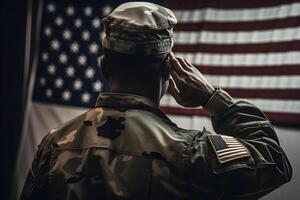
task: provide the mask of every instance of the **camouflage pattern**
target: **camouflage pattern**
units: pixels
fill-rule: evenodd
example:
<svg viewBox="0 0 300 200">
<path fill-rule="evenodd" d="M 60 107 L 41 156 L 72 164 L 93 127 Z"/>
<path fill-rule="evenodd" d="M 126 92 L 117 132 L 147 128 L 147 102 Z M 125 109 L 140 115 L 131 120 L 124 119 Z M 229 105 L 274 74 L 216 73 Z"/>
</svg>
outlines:
<svg viewBox="0 0 300 200">
<path fill-rule="evenodd" d="M 132 55 L 138 54 L 145 55 L 152 55 L 170 52 L 173 45 L 173 27 L 178 22 L 172 11 L 167 8 L 152 3 L 144 2 L 130 2 L 119 5 L 115 10 L 102 20 L 102 22 L 106 31 L 106 35 L 102 42 L 103 47 L 120 53 Z"/>
<path fill-rule="evenodd" d="M 95 108 L 90 110 L 67 123 L 51 131 L 42 141 L 28 176 L 20 199 L 57 199 L 66 200 L 121 199 L 250 199 L 256 199 L 273 190 L 290 180 L 292 175 L 291 165 L 280 146 L 275 132 L 271 124 L 263 113 L 256 107 L 245 101 L 233 103 L 231 97 L 218 89 L 205 107 L 213 110 L 212 122 L 216 133 L 212 133 L 206 130 L 187 130 L 180 128 L 166 117 L 153 102 L 143 97 L 128 94 L 106 93 L 100 94 Z M 217 133 L 234 137 L 250 151 L 250 157 L 237 158 L 225 163 L 219 163 L 213 149 L 208 140 L 208 135 Z"/>
</svg>

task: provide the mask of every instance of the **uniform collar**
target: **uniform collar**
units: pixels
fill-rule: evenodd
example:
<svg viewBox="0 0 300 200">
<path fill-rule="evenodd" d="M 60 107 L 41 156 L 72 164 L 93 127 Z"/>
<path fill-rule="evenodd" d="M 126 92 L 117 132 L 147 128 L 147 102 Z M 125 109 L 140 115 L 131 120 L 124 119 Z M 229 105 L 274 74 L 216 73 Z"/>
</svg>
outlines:
<svg viewBox="0 0 300 200">
<path fill-rule="evenodd" d="M 128 109 L 137 109 L 149 111 L 168 121 L 168 122 L 177 127 L 159 108 L 156 104 L 149 99 L 145 97 L 140 96 L 131 94 L 119 93 L 100 93 L 97 99 L 96 106 L 97 107 L 106 107 L 115 108 L 121 111 L 125 111 Z"/>
</svg>

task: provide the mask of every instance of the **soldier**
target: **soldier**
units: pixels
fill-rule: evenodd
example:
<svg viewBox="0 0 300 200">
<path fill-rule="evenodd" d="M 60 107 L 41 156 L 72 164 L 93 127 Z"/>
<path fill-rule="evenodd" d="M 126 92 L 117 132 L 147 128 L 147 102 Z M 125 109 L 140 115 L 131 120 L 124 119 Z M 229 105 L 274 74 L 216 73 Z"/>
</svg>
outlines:
<svg viewBox="0 0 300 200">
<path fill-rule="evenodd" d="M 27 178 L 22 194 L 20 199 L 171 199 L 257 199 L 289 181 L 292 175 L 292 168 L 284 152 L 280 147 L 278 139 L 271 123 L 260 109 L 246 101 L 233 102 L 231 96 L 220 88 L 214 88 L 196 68 L 184 59 L 175 57 L 171 52 L 173 44 L 173 28 L 177 21 L 173 13 L 168 9 L 151 3 L 139 2 L 121 4 L 109 15 L 102 20 L 107 33 L 101 44 L 104 48 L 104 56 L 100 59 L 103 73 L 110 83 L 112 93 L 101 93 L 94 108 L 50 132 L 42 141 Z M 180 128 L 169 119 L 159 108 L 159 100 L 168 90 L 179 104 L 188 107 L 202 106 L 212 114 L 212 122 L 215 133 L 207 130 L 188 130 Z"/>
</svg>

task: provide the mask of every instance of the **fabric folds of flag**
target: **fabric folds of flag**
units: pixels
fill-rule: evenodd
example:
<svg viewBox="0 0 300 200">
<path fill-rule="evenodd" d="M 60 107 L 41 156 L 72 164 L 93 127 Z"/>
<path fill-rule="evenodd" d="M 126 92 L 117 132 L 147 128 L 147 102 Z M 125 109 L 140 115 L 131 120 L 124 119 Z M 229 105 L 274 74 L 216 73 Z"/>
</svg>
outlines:
<svg viewBox="0 0 300 200">
<path fill-rule="evenodd" d="M 176 55 L 184 58 L 195 66 L 216 86 L 220 86 L 237 99 L 247 99 L 264 110 L 271 121 L 276 123 L 299 124 L 300 120 L 300 33 L 300 2 L 291 0 L 257 1 L 240 2 L 236 0 L 222 1 L 200 1 L 194 0 L 183 2 L 179 0 L 166 1 L 166 6 L 173 10 L 179 22 L 175 28 L 175 45 L 173 49 Z M 175 102 L 169 95 L 163 99 L 163 109 L 170 114 L 195 115 L 209 115 L 205 111 L 198 109 L 191 109 L 179 108 Z"/>
</svg>

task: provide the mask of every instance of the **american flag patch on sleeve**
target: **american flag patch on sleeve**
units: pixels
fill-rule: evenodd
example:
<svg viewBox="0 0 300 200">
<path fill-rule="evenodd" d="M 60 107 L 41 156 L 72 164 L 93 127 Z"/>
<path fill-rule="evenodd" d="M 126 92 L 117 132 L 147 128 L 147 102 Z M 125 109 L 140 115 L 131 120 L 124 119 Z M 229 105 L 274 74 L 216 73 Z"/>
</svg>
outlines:
<svg viewBox="0 0 300 200">
<path fill-rule="evenodd" d="M 219 162 L 220 163 L 224 163 L 241 158 L 250 156 L 250 154 L 247 148 L 240 142 L 235 138 L 230 136 L 215 134 L 210 134 L 209 133 L 208 138 L 211 144 Z"/>
</svg>

